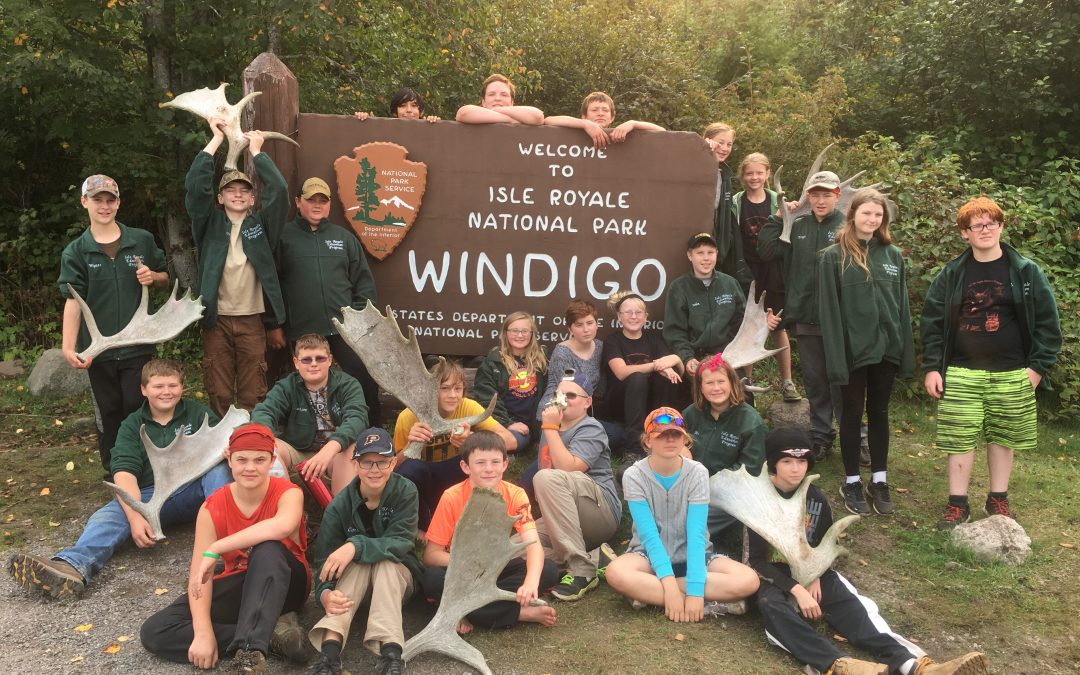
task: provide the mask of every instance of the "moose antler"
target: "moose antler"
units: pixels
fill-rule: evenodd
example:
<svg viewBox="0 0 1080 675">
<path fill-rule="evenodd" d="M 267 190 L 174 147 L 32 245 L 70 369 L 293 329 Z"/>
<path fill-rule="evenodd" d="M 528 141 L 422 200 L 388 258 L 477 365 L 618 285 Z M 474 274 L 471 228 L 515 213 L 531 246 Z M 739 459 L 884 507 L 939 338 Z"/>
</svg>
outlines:
<svg viewBox="0 0 1080 675">
<path fill-rule="evenodd" d="M 495 395 L 484 412 L 475 416 L 455 419 L 445 419 L 440 416 L 438 405 L 438 382 L 432 372 L 425 368 L 413 328 L 408 325 L 408 339 L 404 336 L 397 323 L 391 308 L 387 307 L 385 317 L 368 301 L 364 309 L 359 311 L 348 307 L 342 307 L 343 321 L 333 318 L 332 322 L 347 345 L 362 359 L 369 373 L 377 383 L 396 397 L 415 414 L 418 420 L 430 426 L 434 436 L 450 433 L 460 424 L 476 425 L 491 415 L 497 400 Z M 404 456 L 411 458 L 419 458 L 423 444 L 414 442 L 405 447 Z"/>
<path fill-rule="evenodd" d="M 860 517 L 851 515 L 833 523 L 817 547 L 812 547 L 807 540 L 805 526 L 806 496 L 809 485 L 820 476 L 812 474 L 802 483 L 791 498 L 785 499 L 777 491 L 769 477 L 767 469 L 763 467 L 757 478 L 748 473 L 744 465 L 735 470 L 720 470 L 711 479 L 711 505 L 722 509 L 756 532 L 778 551 L 789 565 L 794 579 L 805 587 L 827 570 L 839 555 L 846 554 L 846 550 L 836 543 L 841 533 Z"/>
<path fill-rule="evenodd" d="M 793 223 L 798 217 L 810 213 L 808 194 L 807 190 L 810 185 L 810 178 L 820 170 L 825 154 L 836 144 L 829 144 L 819 154 L 815 160 L 807 176 L 795 210 L 790 212 L 784 203 L 785 193 L 780 182 L 780 176 L 783 166 L 778 167 L 773 179 L 774 188 L 777 193 L 783 225 L 780 240 L 789 243 Z M 840 184 L 840 195 L 835 210 L 845 213 L 855 193 L 860 189 L 853 186 L 854 181 L 864 174 L 866 170 L 858 172 Z M 895 204 L 888 201 L 891 220 L 895 214 Z M 885 184 L 880 182 L 864 187 L 876 189 L 882 188 Z"/>
<path fill-rule="evenodd" d="M 248 144 L 241 127 L 241 112 L 248 103 L 263 92 L 252 92 L 235 104 L 229 105 L 224 91 L 228 84 L 223 82 L 217 89 L 204 88 L 180 94 L 171 100 L 161 104 L 161 107 L 177 108 L 188 111 L 209 121 L 213 117 L 220 117 L 226 122 L 225 135 L 228 142 L 228 149 L 225 164 L 225 171 L 237 169 L 238 158 Z M 293 139 L 280 133 L 264 131 L 263 138 L 270 140 L 283 140 L 300 147 Z"/>
<path fill-rule="evenodd" d="M 406 642 L 402 656 L 407 662 L 422 652 L 435 651 L 459 660 L 485 675 L 492 674 L 482 653 L 462 639 L 456 630 L 460 620 L 469 613 L 492 602 L 502 600 L 516 602 L 515 593 L 497 588 L 496 583 L 499 575 L 510 560 L 520 555 L 528 545 L 522 542 L 514 543 L 508 535 L 511 526 L 520 516 L 512 517 L 507 514 L 505 501 L 499 493 L 485 488 L 474 488 L 457 524 L 451 541 L 450 560 L 446 574 L 443 595 L 435 615 L 425 628 Z M 533 600 L 532 606 L 547 605 L 543 600 Z"/>
<path fill-rule="evenodd" d="M 189 325 L 202 317 L 204 308 L 200 297 L 192 298 L 189 288 L 182 298 L 178 296 L 178 280 L 175 284 L 169 298 L 153 315 L 148 314 L 149 298 L 148 287 L 143 285 L 140 304 L 128 324 L 114 335 L 102 336 L 91 311 L 82 297 L 67 283 L 67 288 L 80 307 L 84 322 L 91 338 L 91 344 L 76 356 L 83 362 L 110 349 L 141 344 L 154 344 L 167 341 L 175 337 Z"/>
<path fill-rule="evenodd" d="M 746 308 L 738 332 L 723 351 L 723 358 L 734 370 L 760 361 L 788 348 L 784 347 L 769 350 L 764 347 L 769 331 L 764 303 L 766 292 L 762 292 L 760 299 L 755 302 L 756 282 L 751 282 Z"/>
<path fill-rule="evenodd" d="M 249 421 L 251 415 L 245 410 L 231 407 L 216 426 L 209 427 L 209 415 L 205 416 L 199 429 L 193 434 L 178 433 L 176 439 L 164 448 L 159 448 L 148 438 L 144 426 L 140 428 L 140 435 L 154 474 L 154 492 L 148 502 L 141 502 L 113 483 L 105 481 L 106 485 L 126 504 L 145 518 L 152 528 L 156 540 L 165 539 L 160 522 L 160 511 L 165 501 L 186 484 L 202 476 L 223 460 L 223 452 L 228 445 L 228 439 L 235 428 Z"/>
</svg>

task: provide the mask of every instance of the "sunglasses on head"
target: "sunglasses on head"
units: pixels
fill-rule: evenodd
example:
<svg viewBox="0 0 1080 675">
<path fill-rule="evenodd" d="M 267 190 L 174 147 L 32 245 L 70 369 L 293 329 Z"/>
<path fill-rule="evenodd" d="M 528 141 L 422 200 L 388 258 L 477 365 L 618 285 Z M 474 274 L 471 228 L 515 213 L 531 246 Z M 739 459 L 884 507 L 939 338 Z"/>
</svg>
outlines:
<svg viewBox="0 0 1080 675">
<path fill-rule="evenodd" d="M 672 425 L 679 427 L 683 427 L 684 421 L 682 417 L 666 413 L 656 416 L 652 421 L 651 426 Z"/>
<path fill-rule="evenodd" d="M 317 356 L 307 356 L 296 359 L 301 363 L 305 365 L 311 365 L 312 363 L 321 364 L 326 362 L 330 357 L 323 355 Z"/>
</svg>

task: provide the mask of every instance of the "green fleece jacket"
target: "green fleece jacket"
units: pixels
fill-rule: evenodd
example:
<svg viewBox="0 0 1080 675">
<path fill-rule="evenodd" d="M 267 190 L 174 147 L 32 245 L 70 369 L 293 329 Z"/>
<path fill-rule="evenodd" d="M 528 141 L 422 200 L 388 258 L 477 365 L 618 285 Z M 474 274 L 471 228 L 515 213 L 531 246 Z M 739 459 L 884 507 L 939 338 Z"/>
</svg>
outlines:
<svg viewBox="0 0 1080 675">
<path fill-rule="evenodd" d="M 277 436 L 300 451 L 304 451 L 314 440 L 317 429 L 316 413 L 312 406 L 305 383 L 299 373 L 294 372 L 280 379 L 268 393 L 265 399 L 256 405 L 251 414 L 251 421 L 261 423 L 275 430 Z M 359 433 L 368 426 L 368 408 L 362 387 L 356 379 L 335 368 L 330 368 L 326 396 L 327 405 L 335 430 L 330 436 L 330 440 L 336 440 L 344 450 L 355 442 Z"/>
<path fill-rule="evenodd" d="M 721 162 L 718 170 L 714 214 L 713 235 L 718 247 L 717 260 L 717 269 L 734 278 L 747 289 L 752 278 L 744 258 L 742 238 L 738 228 L 738 217 L 733 210 L 734 206 L 732 194 L 732 171 L 725 162 Z"/>
<path fill-rule="evenodd" d="M 216 325 L 218 314 L 218 292 L 230 244 L 232 224 L 224 210 L 217 206 L 217 194 L 214 190 L 214 158 L 201 150 L 194 159 L 186 177 L 185 205 L 192 222 L 192 232 L 199 258 L 197 287 L 205 306 L 202 325 L 210 330 Z M 285 308 L 273 254 L 273 246 L 287 218 L 289 206 L 287 184 L 269 156 L 261 152 L 253 158 L 256 172 L 262 183 L 261 209 L 246 216 L 240 228 L 241 245 L 259 280 L 268 307 L 267 322 L 279 326 L 285 323 Z"/>
<path fill-rule="evenodd" d="M 58 282 L 60 293 L 64 298 L 73 298 L 67 288 L 68 283 L 85 300 L 102 335 L 107 336 L 117 333 L 127 325 L 139 307 L 143 289 L 136 276 L 137 257 L 154 272 L 166 271 L 166 260 L 150 232 L 118 223 L 121 234 L 119 248 L 114 259 L 110 259 L 101 249 L 88 228 L 78 237 L 66 246 L 61 257 L 61 267 Z M 120 360 L 155 353 L 154 344 L 146 344 L 110 349 L 97 356 L 94 361 Z M 75 349 L 81 352 L 90 345 L 90 337 L 84 320 L 80 326 Z"/>
<path fill-rule="evenodd" d="M 278 271 L 284 296 L 287 316 L 286 332 L 288 339 L 294 341 L 303 335 L 311 333 L 327 336 L 337 333 L 330 318 L 342 319 L 341 308 L 348 306 L 358 310 L 363 309 L 368 300 L 377 305 L 375 283 L 360 241 L 353 232 L 324 219 L 314 231 L 306 220 L 298 217 L 285 225 L 276 252 Z"/>
<path fill-rule="evenodd" d="M 708 286 L 691 272 L 677 278 L 668 287 L 665 310 L 663 335 L 668 344 L 684 363 L 693 358 L 701 358 L 723 350 L 735 335 L 742 321 L 746 301 L 739 283 L 732 277 L 715 270 L 713 278 Z"/>
<path fill-rule="evenodd" d="M 1011 246 L 1003 242 L 1001 246 L 1009 262 L 1012 295 L 1028 359 L 1027 366 L 1043 376 L 1040 386 L 1050 387 L 1047 375 L 1055 363 L 1062 344 L 1062 338 L 1057 307 L 1052 288 L 1039 266 L 1031 260 L 1024 257 Z M 923 367 L 926 372 L 938 371 L 944 377 L 950 362 L 963 300 L 965 265 L 973 256 L 969 248 L 945 266 L 931 284 L 924 303 L 920 328 L 923 353 Z"/>
<path fill-rule="evenodd" d="M 900 377 L 909 377 L 914 369 L 914 346 L 904 259 L 897 246 L 883 244 L 875 237 L 868 242 L 862 242 L 867 258 L 869 273 L 850 260 L 844 262 L 839 245 L 833 245 L 822 251 L 819 263 L 818 304 L 826 361 L 827 376 L 831 384 L 846 385 L 852 370 L 886 361 L 898 365 Z"/>
<path fill-rule="evenodd" d="M 144 401 L 140 407 L 125 418 L 118 429 L 116 444 L 112 449 L 110 464 L 110 473 L 126 472 L 135 476 L 141 489 L 154 484 L 154 474 L 140 436 L 140 428 L 144 426 L 148 437 L 158 448 L 164 448 L 174 441 L 179 433 L 189 435 L 197 432 L 208 416 L 211 426 L 218 424 L 220 418 L 208 408 L 198 403 L 181 399 L 174 410 L 172 419 L 166 425 L 161 425 L 154 421 L 148 402 Z"/>
<path fill-rule="evenodd" d="M 504 402 L 503 397 L 508 392 L 509 372 L 502 360 L 500 350 L 496 347 L 489 352 L 477 368 L 470 397 L 485 407 L 491 400 L 492 396 L 497 396 L 496 406 L 491 416 L 504 426 L 508 426 L 514 422 Z M 537 390 L 537 395 L 533 397 L 532 412 L 524 419 L 533 420 L 536 416 L 536 409 L 540 400 L 542 392 Z M 538 385 L 542 387 L 547 380 L 546 371 L 541 371 L 535 374 Z"/>
<path fill-rule="evenodd" d="M 726 410 L 715 420 L 709 410 L 701 410 L 695 405 L 689 406 L 682 411 L 686 430 L 690 433 L 693 440 L 691 451 L 693 458 L 705 465 L 711 475 L 725 469 L 733 469 L 740 465 L 746 466 L 748 473 L 758 475 L 765 460 L 765 440 L 768 430 L 761 417 L 751 405 L 744 403 Z"/>
<path fill-rule="evenodd" d="M 790 244 L 779 240 L 783 226 L 782 221 L 773 214 L 758 235 L 758 253 L 765 260 L 780 258 L 786 292 L 784 312 L 784 326 L 797 323 L 810 324 L 819 324 L 817 302 L 817 263 L 819 251 L 834 243 L 836 231 L 842 226 L 844 219 L 843 214 L 834 210 L 820 223 L 812 213 L 801 216 L 795 220 L 792 230 Z"/>
<path fill-rule="evenodd" d="M 360 564 L 373 564 L 386 560 L 402 563 L 410 570 L 417 585 L 422 580 L 423 569 L 414 552 L 418 523 L 418 494 L 415 485 L 409 480 L 396 473 L 391 473 L 372 520 L 372 532 L 368 533 L 360 515 L 360 510 L 365 501 L 359 491 L 359 478 L 355 479 L 337 495 L 325 509 L 316 544 L 313 573 L 316 579 L 328 556 L 347 541 L 355 546 L 354 562 Z M 317 583 L 314 599 L 319 600 L 323 591 L 336 588 L 336 579 Z M 352 598 L 355 603 L 363 602 L 363 598 Z"/>
</svg>

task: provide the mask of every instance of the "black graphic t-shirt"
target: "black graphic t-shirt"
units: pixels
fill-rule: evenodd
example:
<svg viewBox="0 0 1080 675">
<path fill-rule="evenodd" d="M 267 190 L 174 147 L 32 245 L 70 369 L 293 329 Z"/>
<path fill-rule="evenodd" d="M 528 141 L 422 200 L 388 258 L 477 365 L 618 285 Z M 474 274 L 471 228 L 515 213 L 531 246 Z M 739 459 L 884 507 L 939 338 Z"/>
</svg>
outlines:
<svg viewBox="0 0 1080 675">
<path fill-rule="evenodd" d="M 316 391 L 308 390 L 309 399 L 316 418 L 317 428 L 312 444 L 304 452 L 309 453 L 318 452 L 328 441 L 331 435 L 336 429 L 329 411 L 326 398 L 327 392 L 326 386 Z"/>
<path fill-rule="evenodd" d="M 760 231 L 768 221 L 770 215 L 769 211 L 770 201 L 767 195 L 764 201 L 757 203 L 751 202 L 748 195 L 744 193 L 741 199 L 739 215 L 739 228 L 742 238 L 744 258 L 749 265 L 760 264 L 764 262 L 757 253 L 758 236 Z"/>
<path fill-rule="evenodd" d="M 536 407 L 533 400 L 542 393 L 538 386 L 537 373 L 526 368 L 524 358 L 515 357 L 517 367 L 509 372 L 509 378 L 506 392 L 500 397 L 512 421 L 529 424 L 535 414 Z M 487 405 L 487 401 L 481 403 Z"/>
<path fill-rule="evenodd" d="M 953 356 L 951 361 L 952 365 L 988 371 L 1007 371 L 1027 366 L 1021 331 L 1013 301 L 1008 259 L 1003 255 L 995 261 L 981 262 L 971 259 L 965 267 L 964 290 Z"/>
</svg>

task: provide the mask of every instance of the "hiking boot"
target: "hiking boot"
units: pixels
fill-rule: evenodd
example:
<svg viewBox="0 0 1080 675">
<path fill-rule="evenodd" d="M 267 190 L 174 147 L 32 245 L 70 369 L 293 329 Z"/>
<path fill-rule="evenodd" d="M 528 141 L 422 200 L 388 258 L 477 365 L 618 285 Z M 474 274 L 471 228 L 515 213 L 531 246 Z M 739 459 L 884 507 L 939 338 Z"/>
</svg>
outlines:
<svg viewBox="0 0 1080 675">
<path fill-rule="evenodd" d="M 866 492 L 866 496 L 874 511 L 880 515 L 889 515 L 893 514 L 895 509 L 890 497 L 889 486 L 884 482 L 872 482 L 867 485 Z"/>
<path fill-rule="evenodd" d="M 797 389 L 796 386 L 792 380 L 785 380 L 784 379 L 781 390 L 784 402 L 797 402 L 803 400 Z"/>
<path fill-rule="evenodd" d="M 599 562 L 597 568 L 597 577 L 604 580 L 606 573 L 606 569 L 609 563 L 618 556 L 608 542 L 603 542 L 599 548 Z"/>
<path fill-rule="evenodd" d="M 864 441 L 862 445 L 860 445 L 860 466 L 865 467 L 870 467 L 872 463 L 868 445 Z"/>
<path fill-rule="evenodd" d="M 324 653 L 320 653 L 319 659 L 308 671 L 309 675 L 342 675 L 342 667 L 340 657 L 332 658 Z"/>
<path fill-rule="evenodd" d="M 887 665 L 844 657 L 834 661 L 830 671 L 832 675 L 888 675 L 889 669 Z"/>
<path fill-rule="evenodd" d="M 714 617 L 724 615 L 744 615 L 747 610 L 747 604 L 745 600 L 739 600 L 741 601 L 729 602 L 710 601 L 705 603 L 704 608 L 704 617 Z"/>
<path fill-rule="evenodd" d="M 554 587 L 551 592 L 554 597 L 563 601 L 576 601 L 581 599 L 586 593 L 594 588 L 598 585 L 598 577 L 591 578 L 566 574 L 562 578 L 559 584 Z"/>
<path fill-rule="evenodd" d="M 403 675 L 406 671 L 406 662 L 401 658 L 402 652 L 401 647 L 395 643 L 382 645 L 376 668 L 377 675 Z"/>
<path fill-rule="evenodd" d="M 300 625 L 296 612 L 289 612 L 279 616 L 269 642 L 269 653 L 296 664 L 305 664 L 309 661 L 308 642 L 306 633 Z"/>
<path fill-rule="evenodd" d="M 861 481 L 857 481 L 852 483 L 843 483 L 840 489 L 840 494 L 844 501 L 844 506 L 850 513 L 860 515 L 869 515 L 871 512 L 870 508 L 863 495 L 864 491 L 863 485 Z"/>
<path fill-rule="evenodd" d="M 255 650 L 238 649 L 234 654 L 228 672 L 237 675 L 264 675 L 266 670 L 265 656 L 262 652 Z"/>
<path fill-rule="evenodd" d="M 988 675 L 990 671 L 988 659 L 984 654 L 977 652 L 972 652 L 944 663 L 937 663 L 928 657 L 922 657 L 918 662 L 912 675 Z"/>
<path fill-rule="evenodd" d="M 970 508 L 966 506 L 962 507 L 949 502 L 946 506 L 943 516 L 936 525 L 936 529 L 940 531 L 948 531 L 953 529 L 959 524 L 968 522 L 970 519 Z"/>
<path fill-rule="evenodd" d="M 815 463 L 819 463 L 825 461 L 829 453 L 830 445 L 825 445 L 811 444 L 811 454 L 814 459 Z"/>
<path fill-rule="evenodd" d="M 997 515 L 1002 515 L 1015 520 L 1015 516 L 1011 511 L 1007 497 L 1000 498 L 988 495 L 985 504 L 985 510 L 988 516 Z"/>
<path fill-rule="evenodd" d="M 85 589 L 85 581 L 80 572 L 64 560 L 54 560 L 34 555 L 16 553 L 9 559 L 8 568 L 11 575 L 18 584 L 27 590 L 39 592 L 57 599 L 77 599 Z"/>
</svg>

